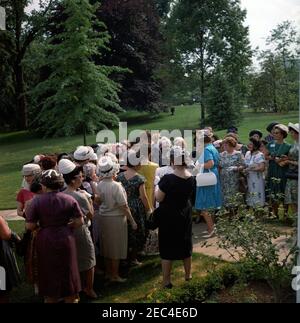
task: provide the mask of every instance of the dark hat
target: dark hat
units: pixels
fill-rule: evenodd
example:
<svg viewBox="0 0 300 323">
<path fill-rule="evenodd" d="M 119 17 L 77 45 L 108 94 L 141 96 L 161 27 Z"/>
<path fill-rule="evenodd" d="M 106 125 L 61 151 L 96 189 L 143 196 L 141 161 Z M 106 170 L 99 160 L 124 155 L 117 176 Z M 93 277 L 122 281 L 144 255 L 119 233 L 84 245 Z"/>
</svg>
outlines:
<svg viewBox="0 0 300 323">
<path fill-rule="evenodd" d="M 238 128 L 234 126 L 230 126 L 227 131 L 227 133 L 237 133 L 238 132 Z"/>
<path fill-rule="evenodd" d="M 258 135 L 261 139 L 263 137 L 263 133 L 259 130 L 255 129 L 255 130 L 250 131 L 249 136 L 249 138 L 253 137 L 254 135 Z"/>
<path fill-rule="evenodd" d="M 274 127 L 280 123 L 278 122 L 274 121 L 276 122 L 272 122 L 267 126 L 266 130 L 270 133 L 271 133 Z"/>
</svg>

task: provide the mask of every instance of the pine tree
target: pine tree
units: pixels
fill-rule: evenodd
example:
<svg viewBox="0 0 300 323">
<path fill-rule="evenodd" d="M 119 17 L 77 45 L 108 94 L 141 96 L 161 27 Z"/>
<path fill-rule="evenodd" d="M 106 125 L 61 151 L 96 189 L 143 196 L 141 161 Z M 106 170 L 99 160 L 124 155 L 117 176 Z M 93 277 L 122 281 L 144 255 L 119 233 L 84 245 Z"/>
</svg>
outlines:
<svg viewBox="0 0 300 323">
<path fill-rule="evenodd" d="M 95 131 L 107 126 L 117 125 L 119 119 L 115 113 L 120 110 L 118 94 L 119 85 L 109 78 L 112 73 L 121 71 L 120 68 L 96 65 L 93 58 L 101 54 L 101 51 L 106 50 L 109 40 L 109 36 L 105 29 L 104 24 L 99 22 L 99 32 L 93 29 L 96 5 L 91 5 L 88 0 L 63 0 L 64 15 L 68 18 L 60 24 L 62 32 L 49 38 L 49 53 L 47 65 L 52 72 L 46 80 L 38 84 L 33 93 L 42 100 L 39 112 L 34 122 L 38 130 L 46 136 L 62 136 L 71 135 L 83 131 Z"/>
<path fill-rule="evenodd" d="M 233 125 L 237 125 L 239 121 L 239 114 L 238 110 L 234 106 L 232 89 L 230 87 L 225 77 L 218 68 L 214 75 L 213 75 L 208 93 L 207 105 L 208 109 L 207 125 L 212 126 L 215 130 L 225 129 Z"/>
</svg>

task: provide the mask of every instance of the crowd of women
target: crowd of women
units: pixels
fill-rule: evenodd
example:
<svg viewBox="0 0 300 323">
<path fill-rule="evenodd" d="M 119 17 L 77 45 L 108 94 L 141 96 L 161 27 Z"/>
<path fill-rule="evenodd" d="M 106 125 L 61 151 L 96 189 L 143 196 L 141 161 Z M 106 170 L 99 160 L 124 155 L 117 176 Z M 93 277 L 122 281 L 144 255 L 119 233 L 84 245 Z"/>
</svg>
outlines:
<svg viewBox="0 0 300 323">
<path fill-rule="evenodd" d="M 99 297 L 94 290 L 94 275 L 103 270 L 106 279 L 113 283 L 122 283 L 127 280 L 119 275 L 120 260 L 127 261 L 128 266 L 141 266 L 141 255 L 159 253 L 162 261 L 163 287 L 172 289 L 171 272 L 173 260 L 183 260 L 185 281 L 191 280 L 192 232 L 192 209 L 197 210 L 207 223 L 207 239 L 214 235 L 214 215 L 220 208 L 234 209 L 237 202 L 247 204 L 249 208 L 263 207 L 267 205 L 274 216 L 278 216 L 279 204 L 283 204 L 285 215 L 297 210 L 298 179 L 299 125 L 290 123 L 286 126 L 273 121 L 267 128 L 268 134 L 265 138 L 260 130 L 254 130 L 249 133 L 249 141 L 246 145 L 239 143 L 238 130 L 235 126 L 229 129 L 224 139 L 219 139 L 208 126 L 203 130 L 204 148 L 198 161 L 194 163 L 192 158 L 197 151 L 189 153 L 184 138 L 175 138 L 173 142 L 166 137 L 156 137 L 155 142 L 149 133 L 144 141 L 109 145 L 80 146 L 74 152 L 49 155 L 36 155 L 31 162 L 24 164 L 22 171 L 23 179 L 22 186 L 17 195 L 17 213 L 26 219 L 26 232 L 22 240 L 9 229 L 5 221 L 0 216 L 0 265 L 7 269 L 7 281 L 8 291 L 19 282 L 18 269 L 8 241 L 13 241 L 22 246 L 27 278 L 35 287 L 36 292 L 48 303 L 63 301 L 73 303 L 78 301 L 80 292 L 93 299 Z M 160 152 L 158 160 L 150 160 L 154 149 Z M 293 142 L 292 146 L 285 141 L 289 133 Z M 0 291 L 0 298 L 9 295 Z M 149 153 L 140 155 L 145 150 Z"/>
</svg>

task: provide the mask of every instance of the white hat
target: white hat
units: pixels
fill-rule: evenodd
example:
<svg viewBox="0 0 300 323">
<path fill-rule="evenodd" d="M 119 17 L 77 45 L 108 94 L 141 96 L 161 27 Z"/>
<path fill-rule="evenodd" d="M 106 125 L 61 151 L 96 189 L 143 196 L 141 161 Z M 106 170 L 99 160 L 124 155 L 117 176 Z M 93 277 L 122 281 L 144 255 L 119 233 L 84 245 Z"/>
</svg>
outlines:
<svg viewBox="0 0 300 323">
<path fill-rule="evenodd" d="M 89 160 L 94 152 L 92 147 L 86 146 L 79 146 L 74 153 L 74 159 L 80 161 L 84 161 Z"/>
<path fill-rule="evenodd" d="M 62 159 L 59 161 L 58 168 L 59 172 L 64 175 L 71 173 L 76 167 L 76 165 L 71 161 L 67 159 Z"/>
<path fill-rule="evenodd" d="M 288 134 L 289 130 L 288 127 L 283 124 L 278 124 L 273 128 L 278 128 L 279 129 L 287 134 Z"/>
<path fill-rule="evenodd" d="M 34 164 L 30 163 L 32 164 L 27 164 L 23 166 L 22 171 L 22 175 L 25 176 L 35 175 L 41 172 L 41 169 L 39 165 L 35 164 Z"/>
<path fill-rule="evenodd" d="M 91 155 L 90 160 L 91 161 L 97 161 L 98 159 L 98 158 L 97 154 L 93 152 Z"/>
<path fill-rule="evenodd" d="M 40 159 L 46 156 L 42 155 L 37 155 L 35 156 L 34 156 L 33 160 L 35 164 L 37 164 L 42 160 Z"/>
<path fill-rule="evenodd" d="M 288 128 L 290 128 L 294 130 L 298 133 L 299 133 L 299 123 L 293 124 L 294 123 L 289 123 L 288 126 Z"/>
<path fill-rule="evenodd" d="M 111 177 L 118 173 L 119 171 L 119 164 L 118 164 L 109 156 L 101 156 L 98 162 L 97 169 L 97 174 L 99 177 L 106 178 Z"/>
</svg>

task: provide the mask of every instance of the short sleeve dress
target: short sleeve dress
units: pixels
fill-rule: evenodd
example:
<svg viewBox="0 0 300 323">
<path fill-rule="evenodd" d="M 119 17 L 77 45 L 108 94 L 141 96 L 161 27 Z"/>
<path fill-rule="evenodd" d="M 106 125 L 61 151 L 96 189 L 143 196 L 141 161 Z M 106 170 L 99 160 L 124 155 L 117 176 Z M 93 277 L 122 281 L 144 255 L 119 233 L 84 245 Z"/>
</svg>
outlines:
<svg viewBox="0 0 300 323">
<path fill-rule="evenodd" d="M 174 174 L 168 174 L 163 177 L 159 183 L 159 189 L 165 193 L 165 199 L 160 203 L 159 210 L 159 247 L 160 257 L 165 260 L 180 260 L 188 258 L 192 255 L 192 213 L 193 197 L 195 193 L 195 181 L 194 177 L 190 177 L 187 179 L 180 178 Z"/>
<path fill-rule="evenodd" d="M 144 246 L 146 242 L 146 235 L 145 224 L 146 214 L 144 206 L 141 199 L 140 200 L 140 195 L 139 190 L 141 185 L 145 183 L 145 179 L 141 176 L 137 175 L 133 177 L 128 180 L 123 173 L 118 175 L 117 180 L 122 184 L 126 191 L 127 195 L 128 205 L 131 211 L 132 216 L 137 224 L 137 230 L 133 231 L 130 224 L 128 227 L 128 245 L 129 249 L 133 248 L 138 251 L 142 251 Z"/>
<path fill-rule="evenodd" d="M 86 219 L 85 222 L 81 227 L 75 229 L 75 236 L 77 252 L 78 267 L 80 272 L 86 271 L 96 266 L 95 250 L 90 231 L 87 224 Z M 65 194 L 72 196 L 78 203 L 84 216 L 89 212 L 89 202 L 87 198 L 84 193 L 79 191 L 73 192 L 65 192 Z"/>
<path fill-rule="evenodd" d="M 50 192 L 36 196 L 26 211 L 26 221 L 30 223 L 39 223 L 40 229 L 37 235 L 37 239 L 36 243 L 37 249 L 38 271 L 38 278 L 39 292 L 41 296 L 60 298 L 75 295 L 81 290 L 81 284 L 77 261 L 76 244 L 74 234 L 74 230 L 67 225 L 71 219 L 81 217 L 82 213 L 76 200 L 72 197 L 62 193 L 54 192 Z"/>
<path fill-rule="evenodd" d="M 267 192 L 270 198 L 277 197 L 282 198 L 282 196 L 285 192 L 286 182 L 286 173 L 289 166 L 280 167 L 274 160 L 270 160 L 269 165 L 267 179 Z M 291 145 L 284 142 L 281 144 L 277 144 L 274 140 L 267 145 L 267 148 L 271 156 L 276 157 L 280 157 L 285 154 L 287 157 L 291 148 Z"/>
<path fill-rule="evenodd" d="M 263 207 L 265 204 L 265 186 L 264 171 L 257 172 L 259 171 L 251 171 L 251 167 L 255 167 L 265 162 L 265 158 L 263 153 L 259 152 L 255 154 L 251 154 L 249 150 L 245 157 L 245 163 L 249 170 L 247 177 L 248 190 L 247 195 L 246 201 L 248 206 L 253 207 Z"/>
<path fill-rule="evenodd" d="M 121 183 L 116 182 L 109 178 L 108 179 L 104 179 L 97 185 L 97 190 L 101 203 L 99 210 L 99 236 L 100 254 L 105 258 L 118 260 L 118 259 L 127 259 L 128 243 L 128 237 L 127 218 L 119 207 L 127 205 L 127 199 L 126 192 Z"/>
<path fill-rule="evenodd" d="M 232 154 L 228 154 L 225 150 L 220 157 L 220 161 L 219 166 L 221 167 L 220 174 L 221 184 L 221 188 L 223 199 L 223 205 L 227 206 L 231 206 L 235 201 L 235 197 L 238 192 L 239 194 L 239 179 L 240 175 L 238 171 L 232 169 L 232 167 L 244 166 L 244 162 L 242 153 L 240 151 L 236 151 Z"/>
<path fill-rule="evenodd" d="M 219 153 L 215 147 L 211 144 L 207 144 L 204 150 L 204 164 L 205 163 L 213 159 L 214 165 L 210 170 L 210 171 L 214 172 L 217 178 L 217 184 L 212 186 L 201 187 L 197 187 L 196 194 L 195 208 L 198 210 L 203 210 L 216 209 L 222 206 L 222 201 L 220 181 L 218 168 L 219 164 Z M 201 155 L 198 162 L 203 162 L 203 157 Z M 209 172 L 209 170 L 204 170 L 204 172 Z"/>
</svg>

